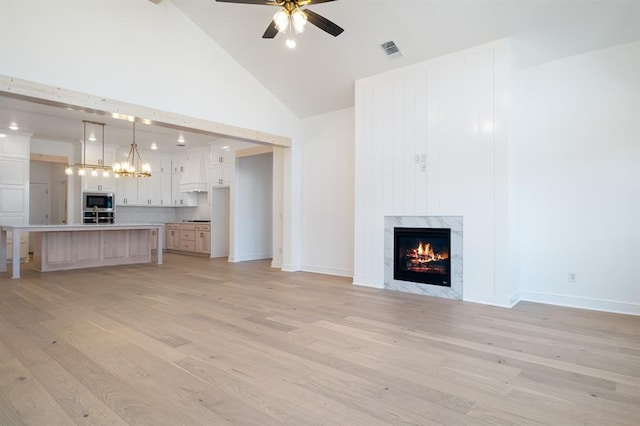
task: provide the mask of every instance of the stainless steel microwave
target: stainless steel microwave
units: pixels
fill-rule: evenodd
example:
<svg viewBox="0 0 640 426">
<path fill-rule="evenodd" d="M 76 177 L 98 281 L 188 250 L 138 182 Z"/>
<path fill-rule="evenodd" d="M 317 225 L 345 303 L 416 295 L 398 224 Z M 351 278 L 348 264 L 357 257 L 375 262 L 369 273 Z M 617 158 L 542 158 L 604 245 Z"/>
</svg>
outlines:
<svg viewBox="0 0 640 426">
<path fill-rule="evenodd" d="M 106 193 L 84 192 L 83 195 L 83 209 L 86 211 L 90 211 L 95 208 L 99 211 L 113 211 L 115 207 L 115 199 L 113 193 Z"/>
</svg>

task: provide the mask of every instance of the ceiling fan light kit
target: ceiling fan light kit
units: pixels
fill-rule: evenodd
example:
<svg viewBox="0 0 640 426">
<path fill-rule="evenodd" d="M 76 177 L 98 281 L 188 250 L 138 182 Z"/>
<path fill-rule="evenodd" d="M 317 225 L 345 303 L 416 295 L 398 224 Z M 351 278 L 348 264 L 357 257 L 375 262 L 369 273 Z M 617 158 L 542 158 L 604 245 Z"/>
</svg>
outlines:
<svg viewBox="0 0 640 426">
<path fill-rule="evenodd" d="M 335 37 L 341 34 L 344 30 L 336 24 L 320 15 L 310 10 L 301 8 L 311 5 L 321 3 L 331 2 L 336 0 L 215 0 L 219 2 L 260 5 L 276 6 L 281 8 L 274 15 L 272 20 L 261 38 L 272 39 L 279 33 L 286 33 L 286 32 L 298 34 L 303 32 L 308 21 L 309 22 L 320 29 Z M 289 36 L 286 41 L 286 46 L 293 49 L 296 45 L 295 40 Z"/>
</svg>

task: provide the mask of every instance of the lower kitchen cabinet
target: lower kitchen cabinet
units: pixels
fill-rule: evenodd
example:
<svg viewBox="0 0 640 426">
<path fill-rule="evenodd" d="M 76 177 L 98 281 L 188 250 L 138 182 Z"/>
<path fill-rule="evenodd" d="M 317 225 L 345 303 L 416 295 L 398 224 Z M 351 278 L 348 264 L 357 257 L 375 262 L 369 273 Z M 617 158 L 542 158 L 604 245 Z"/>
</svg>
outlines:
<svg viewBox="0 0 640 426">
<path fill-rule="evenodd" d="M 195 224 L 195 252 L 200 253 L 206 254 L 210 254 L 211 250 L 211 241 L 210 224 Z"/>
<path fill-rule="evenodd" d="M 167 250 L 179 250 L 179 224 L 169 223 L 165 225 L 166 233 L 166 238 L 165 238 Z"/>
<path fill-rule="evenodd" d="M 180 223 L 168 223 L 165 225 L 166 231 L 166 236 L 167 250 L 170 251 L 191 254 L 200 254 L 209 255 L 210 251 L 211 241 L 210 224 Z"/>
</svg>

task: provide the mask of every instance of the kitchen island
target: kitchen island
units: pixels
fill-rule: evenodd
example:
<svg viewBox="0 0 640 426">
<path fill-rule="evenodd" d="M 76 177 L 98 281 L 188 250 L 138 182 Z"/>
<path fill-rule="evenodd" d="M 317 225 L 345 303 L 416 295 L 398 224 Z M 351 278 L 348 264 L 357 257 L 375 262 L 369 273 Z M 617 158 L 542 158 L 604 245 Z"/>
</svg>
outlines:
<svg viewBox="0 0 640 426">
<path fill-rule="evenodd" d="M 0 227 L 0 271 L 7 271 L 7 233 L 12 232 L 13 247 L 12 278 L 20 278 L 20 260 L 19 251 L 20 233 L 25 232 L 34 233 L 34 256 L 35 269 L 42 272 L 139 263 L 150 263 L 154 230 L 156 235 L 156 264 L 162 264 L 162 252 L 163 224 L 78 224 L 76 225 L 4 225 Z"/>
</svg>

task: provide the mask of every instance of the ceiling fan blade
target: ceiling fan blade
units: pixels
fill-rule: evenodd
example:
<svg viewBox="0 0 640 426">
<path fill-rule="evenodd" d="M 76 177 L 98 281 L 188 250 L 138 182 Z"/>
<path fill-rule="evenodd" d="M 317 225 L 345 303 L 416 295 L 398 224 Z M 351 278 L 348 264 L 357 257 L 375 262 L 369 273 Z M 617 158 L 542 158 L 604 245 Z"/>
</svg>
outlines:
<svg viewBox="0 0 640 426">
<path fill-rule="evenodd" d="M 266 5 L 275 5 L 275 1 L 263 0 L 215 0 L 218 2 L 236 3 L 239 4 L 247 4 Z"/>
<path fill-rule="evenodd" d="M 276 27 L 275 22 L 272 20 L 270 24 L 263 35 L 262 38 L 267 39 L 273 39 L 277 35 L 279 31 Z"/>
<path fill-rule="evenodd" d="M 335 1 L 336 0 L 298 0 L 297 3 L 299 7 L 300 7 L 313 4 L 317 4 Z"/>
<path fill-rule="evenodd" d="M 344 29 L 329 20 L 318 14 L 308 9 L 305 9 L 304 12 L 307 16 L 309 22 L 314 25 L 326 32 L 336 37 L 342 33 Z"/>
</svg>

